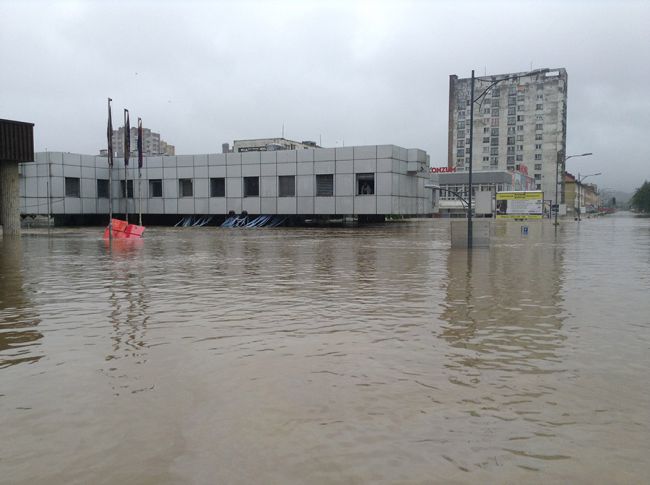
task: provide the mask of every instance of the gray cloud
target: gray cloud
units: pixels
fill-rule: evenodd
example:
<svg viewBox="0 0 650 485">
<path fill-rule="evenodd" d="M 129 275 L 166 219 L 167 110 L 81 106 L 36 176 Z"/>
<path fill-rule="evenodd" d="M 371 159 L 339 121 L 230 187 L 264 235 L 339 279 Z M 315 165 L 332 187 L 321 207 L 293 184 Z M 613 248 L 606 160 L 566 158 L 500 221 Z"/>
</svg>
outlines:
<svg viewBox="0 0 650 485">
<path fill-rule="evenodd" d="M 595 181 L 602 186 L 631 190 L 650 176 L 645 136 L 650 126 L 650 102 L 644 91 L 650 75 L 648 59 L 650 5 L 646 2 L 287 2 L 4 2 L 0 2 L 0 65 L 4 66 L 0 86 L 0 116 L 35 122 L 36 148 L 95 154 L 105 143 L 105 97 L 114 98 L 114 119 L 120 119 L 122 106 L 177 147 L 178 153 L 216 152 L 225 140 L 280 135 L 283 123 L 287 137 L 318 140 L 321 135 L 323 145 L 390 143 L 426 149 L 435 165 L 446 165 L 448 75 L 495 74 L 541 67 L 567 67 L 569 77 L 568 153 L 592 151 L 595 156 L 570 161 L 569 170 L 582 173 L 603 172 Z"/>
</svg>

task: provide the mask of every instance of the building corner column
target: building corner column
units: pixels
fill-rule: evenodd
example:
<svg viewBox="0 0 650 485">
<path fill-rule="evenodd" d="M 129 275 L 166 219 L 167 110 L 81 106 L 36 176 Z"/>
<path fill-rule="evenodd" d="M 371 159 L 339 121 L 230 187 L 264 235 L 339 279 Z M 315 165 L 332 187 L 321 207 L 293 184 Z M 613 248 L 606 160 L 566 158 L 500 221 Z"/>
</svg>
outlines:
<svg viewBox="0 0 650 485">
<path fill-rule="evenodd" d="M 19 185 L 19 171 L 17 162 L 0 162 L 0 225 L 2 225 L 3 230 L 2 234 L 6 236 L 15 236 L 20 234 Z"/>
</svg>

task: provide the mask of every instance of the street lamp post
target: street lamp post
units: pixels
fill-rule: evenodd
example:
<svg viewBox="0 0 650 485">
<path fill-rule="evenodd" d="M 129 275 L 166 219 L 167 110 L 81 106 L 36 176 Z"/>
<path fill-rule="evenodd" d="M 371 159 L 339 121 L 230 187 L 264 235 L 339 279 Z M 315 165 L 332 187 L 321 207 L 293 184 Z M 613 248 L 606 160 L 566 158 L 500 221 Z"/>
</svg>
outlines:
<svg viewBox="0 0 650 485">
<path fill-rule="evenodd" d="M 468 215 L 467 219 L 468 223 L 467 229 L 468 239 L 467 244 L 468 248 L 472 248 L 472 210 L 471 203 L 472 199 L 473 149 L 473 132 L 474 110 L 474 103 L 479 101 L 496 85 L 504 81 L 518 79 L 524 77 L 545 73 L 550 70 L 545 68 L 531 71 L 525 73 L 504 77 L 500 79 L 494 80 L 490 78 L 491 83 L 476 98 L 474 97 L 475 87 L 475 74 L 473 69 L 471 75 L 470 100 L 470 133 L 469 156 L 469 172 L 468 211 Z M 483 79 L 478 78 L 479 81 L 488 81 Z"/>
<path fill-rule="evenodd" d="M 557 226 L 558 224 L 559 200 L 558 199 L 558 189 L 559 181 L 558 183 L 559 173 L 559 162 L 557 162 L 556 167 L 555 195 L 555 203 L 556 207 L 555 210 L 554 225 Z M 566 165 L 566 161 L 572 158 L 590 156 L 594 153 L 589 152 L 587 153 L 572 155 L 565 157 L 562 162 L 562 179 L 564 179 L 564 168 Z"/>
<path fill-rule="evenodd" d="M 597 176 L 602 174 L 601 172 L 597 172 L 599 173 L 588 174 L 581 177 L 579 173 L 578 172 L 577 184 L 578 206 L 578 222 L 582 221 L 581 220 L 581 189 L 582 181 L 589 177 L 593 176 Z"/>
</svg>

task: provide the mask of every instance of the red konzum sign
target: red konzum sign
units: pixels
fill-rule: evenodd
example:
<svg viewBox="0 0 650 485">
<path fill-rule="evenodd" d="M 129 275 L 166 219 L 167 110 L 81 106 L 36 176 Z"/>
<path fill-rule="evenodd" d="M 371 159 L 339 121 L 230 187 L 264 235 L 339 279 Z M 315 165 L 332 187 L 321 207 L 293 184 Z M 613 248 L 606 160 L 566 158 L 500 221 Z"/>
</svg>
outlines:
<svg viewBox="0 0 650 485">
<path fill-rule="evenodd" d="M 456 172 L 456 167 L 432 167 L 430 170 L 431 173 L 452 173 Z"/>
</svg>

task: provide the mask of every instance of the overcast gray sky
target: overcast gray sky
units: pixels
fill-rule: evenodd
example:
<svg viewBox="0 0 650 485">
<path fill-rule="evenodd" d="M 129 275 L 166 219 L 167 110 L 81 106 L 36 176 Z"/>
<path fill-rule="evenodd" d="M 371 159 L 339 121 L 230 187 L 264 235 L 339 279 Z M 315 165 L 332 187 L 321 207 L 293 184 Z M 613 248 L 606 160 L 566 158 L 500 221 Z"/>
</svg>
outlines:
<svg viewBox="0 0 650 485">
<path fill-rule="evenodd" d="M 650 127 L 650 1 L 457 1 L 328 2 L 307 1 L 221 2 L 175 1 L 73 2 L 0 0 L 0 117 L 35 122 L 35 148 L 94 154 L 106 145 L 106 97 L 113 97 L 115 126 L 124 107 L 130 109 L 132 121 L 141 115 L 145 126 L 157 131 L 182 154 L 220 152 L 221 143 L 235 139 L 280 136 L 284 124 L 286 138 L 321 140 L 323 145 L 391 144 L 426 149 L 434 166 L 447 165 L 448 75 L 495 74 L 545 67 L 566 67 L 569 77 L 568 153 L 594 152 L 594 156 L 568 161 L 569 172 L 604 173 L 591 179 L 602 187 L 632 190 L 650 177 L 649 137 Z"/>
</svg>

